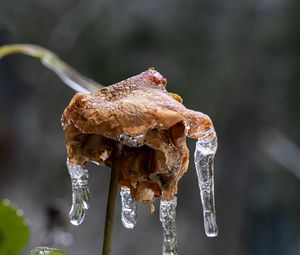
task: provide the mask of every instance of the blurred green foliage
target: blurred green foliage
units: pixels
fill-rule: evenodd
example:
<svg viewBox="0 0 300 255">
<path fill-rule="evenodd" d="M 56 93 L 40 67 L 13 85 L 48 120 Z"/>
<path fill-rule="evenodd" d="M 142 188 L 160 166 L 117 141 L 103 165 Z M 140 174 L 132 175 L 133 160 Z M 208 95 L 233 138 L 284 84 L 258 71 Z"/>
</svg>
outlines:
<svg viewBox="0 0 300 255">
<path fill-rule="evenodd" d="M 29 241 L 30 233 L 29 227 L 24 219 L 21 214 L 21 212 L 6 200 L 0 200 L 0 255 L 19 255 Z"/>
</svg>

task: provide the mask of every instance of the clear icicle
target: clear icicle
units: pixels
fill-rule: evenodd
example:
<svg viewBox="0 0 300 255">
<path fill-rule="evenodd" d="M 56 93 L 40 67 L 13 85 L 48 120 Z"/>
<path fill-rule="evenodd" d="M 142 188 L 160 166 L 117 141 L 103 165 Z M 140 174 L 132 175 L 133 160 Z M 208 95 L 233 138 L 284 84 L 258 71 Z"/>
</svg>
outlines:
<svg viewBox="0 0 300 255">
<path fill-rule="evenodd" d="M 72 164 L 68 162 L 67 163 L 68 170 L 72 181 L 72 206 L 69 215 L 70 222 L 74 225 L 79 225 L 83 222 L 85 215 L 85 210 L 88 209 L 89 205 L 89 200 L 88 177 L 88 170 L 85 169 L 79 165 L 73 164 Z"/>
<path fill-rule="evenodd" d="M 122 209 L 121 214 L 121 218 L 122 222 L 125 227 L 130 229 L 134 228 L 135 225 L 137 221 L 137 207 L 136 202 L 132 199 L 131 195 L 130 190 L 129 188 L 121 188 L 120 194 L 121 196 Z"/>
<path fill-rule="evenodd" d="M 160 221 L 162 222 L 163 230 L 163 255 L 177 255 L 177 248 L 176 227 L 175 221 L 176 217 L 176 213 L 177 199 L 175 196 L 174 199 L 170 200 L 161 200 L 160 203 Z"/>
<path fill-rule="evenodd" d="M 198 183 L 200 191 L 201 198 L 203 210 L 204 224 L 206 234 L 208 237 L 212 237 L 217 236 L 218 232 L 218 228 L 216 222 L 215 198 L 214 197 L 214 158 L 217 148 L 217 138 L 215 132 L 213 134 L 204 139 L 199 139 L 196 144 L 196 148 L 194 156 L 196 170 L 198 178 Z"/>
</svg>

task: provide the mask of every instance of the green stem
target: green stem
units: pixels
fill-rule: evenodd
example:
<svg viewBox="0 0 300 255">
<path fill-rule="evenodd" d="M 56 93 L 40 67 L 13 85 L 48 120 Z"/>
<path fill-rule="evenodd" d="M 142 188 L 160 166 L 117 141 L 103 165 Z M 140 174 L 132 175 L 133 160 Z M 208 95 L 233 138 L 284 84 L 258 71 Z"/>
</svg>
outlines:
<svg viewBox="0 0 300 255">
<path fill-rule="evenodd" d="M 115 147 L 112 153 L 113 153 L 111 173 L 109 190 L 107 204 L 105 223 L 104 235 L 103 244 L 102 255 L 111 255 L 112 251 L 112 241 L 113 227 L 115 211 L 115 207 L 118 188 L 119 177 L 120 169 L 121 157 L 123 145 L 118 143 Z"/>
<path fill-rule="evenodd" d="M 46 49 L 39 46 L 28 44 L 14 44 L 10 45 L 7 45 L 0 47 L 0 59 L 8 55 L 13 54 L 23 54 L 31 56 L 37 58 L 41 60 L 42 64 L 57 74 L 64 83 L 73 89 L 78 92 L 87 93 L 97 90 L 103 86 L 100 84 L 82 75 L 70 66 L 57 57 L 54 53 Z"/>
</svg>

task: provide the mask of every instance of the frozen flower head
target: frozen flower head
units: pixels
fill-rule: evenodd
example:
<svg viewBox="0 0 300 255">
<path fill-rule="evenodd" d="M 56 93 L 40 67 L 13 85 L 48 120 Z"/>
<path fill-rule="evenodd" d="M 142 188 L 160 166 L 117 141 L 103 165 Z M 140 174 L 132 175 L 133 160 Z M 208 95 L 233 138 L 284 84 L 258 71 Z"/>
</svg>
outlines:
<svg viewBox="0 0 300 255">
<path fill-rule="evenodd" d="M 167 80 L 159 73 L 152 68 L 140 74 L 106 88 L 98 89 L 101 85 L 80 74 L 61 60 L 54 54 L 48 50 L 35 45 L 16 44 L 0 47 L 0 58 L 13 53 L 23 53 L 40 59 L 44 65 L 53 71 L 69 86 L 80 93 L 76 94 L 64 112 L 62 118 L 67 148 L 67 164 L 72 183 L 72 205 L 69 217 L 72 224 L 77 225 L 82 223 L 89 205 L 88 170 L 83 167 L 87 161 L 112 167 L 111 181 L 108 200 L 103 247 L 103 254 L 111 254 L 112 219 L 114 212 L 115 193 L 118 183 L 122 187 L 120 192 L 122 205 L 121 219 L 124 226 L 128 228 L 133 228 L 137 220 L 137 207 L 134 200 L 145 203 L 152 204 L 155 198 L 160 197 L 160 218 L 163 228 L 163 255 L 177 254 L 176 228 L 175 224 L 177 200 L 176 194 L 178 181 L 187 170 L 189 162 L 189 151 L 186 145 L 186 136 L 197 139 L 194 159 L 203 210 L 204 225 L 207 236 L 212 237 L 218 235 L 214 195 L 214 158 L 217 148 L 217 138 L 210 118 L 202 113 L 187 109 L 183 106 L 181 97 L 166 90 Z"/>
<path fill-rule="evenodd" d="M 88 161 L 103 165 L 112 166 L 112 151 L 116 143 L 120 143 L 124 145 L 121 157 L 119 185 L 130 189 L 133 199 L 145 203 L 152 203 L 156 197 L 161 197 L 165 200 L 172 199 L 177 192 L 177 182 L 187 170 L 189 162 L 189 151 L 186 145 L 186 136 L 197 139 L 209 139 L 214 132 L 213 126 L 209 117 L 199 112 L 194 111 L 184 108 L 181 97 L 166 90 L 166 79 L 159 73 L 152 68 L 143 73 L 102 89 L 90 94 L 78 93 L 73 98 L 63 114 L 62 121 L 65 132 L 68 159 L 71 163 L 83 165 Z"/>
</svg>

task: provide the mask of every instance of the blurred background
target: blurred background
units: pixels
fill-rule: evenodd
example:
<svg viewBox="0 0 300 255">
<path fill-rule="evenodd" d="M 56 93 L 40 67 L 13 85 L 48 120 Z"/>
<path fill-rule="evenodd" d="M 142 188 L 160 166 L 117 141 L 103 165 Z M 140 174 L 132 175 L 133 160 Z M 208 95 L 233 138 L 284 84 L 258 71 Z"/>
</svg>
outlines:
<svg viewBox="0 0 300 255">
<path fill-rule="evenodd" d="M 168 79 L 168 90 L 182 95 L 186 107 L 206 113 L 213 119 L 219 138 L 219 145 L 215 168 L 215 189 L 219 237 L 207 238 L 204 233 L 201 204 L 192 157 L 189 170 L 180 182 L 178 196 L 177 225 L 179 254 L 233 255 L 300 254 L 300 26 L 300 2 L 296 0 L 192 1 L 168 0 L 163 1 L 127 0 L 63 0 L 1 0 L 0 17 L 0 44 L 17 43 L 31 43 L 43 46 L 58 54 L 61 58 L 81 72 L 105 85 L 109 85 L 139 73 L 153 66 Z M 108 168 L 89 165 L 90 177 L 91 207 L 82 226 L 74 227 L 68 221 L 68 214 L 71 203 L 71 184 L 65 165 L 66 155 L 63 131 L 60 122 L 61 114 L 75 93 L 36 60 L 22 56 L 10 56 L 0 61 L 0 196 L 11 200 L 24 211 L 24 216 L 29 220 L 32 233 L 28 250 L 39 245 L 49 245 L 68 251 L 71 255 L 100 254 L 102 243 L 107 191 L 110 172 Z M 114 233 L 114 254 L 141 254 L 146 255 L 161 254 L 162 232 L 157 210 L 151 215 L 147 207 L 139 205 L 139 220 L 134 230 L 126 230 L 121 223 L 119 198 Z M 195 141 L 189 140 L 189 147 L 193 152 Z"/>
</svg>

